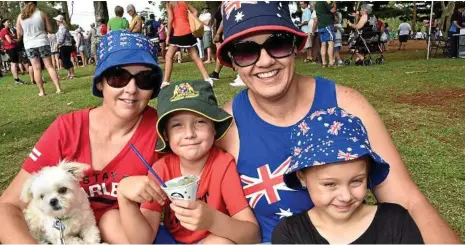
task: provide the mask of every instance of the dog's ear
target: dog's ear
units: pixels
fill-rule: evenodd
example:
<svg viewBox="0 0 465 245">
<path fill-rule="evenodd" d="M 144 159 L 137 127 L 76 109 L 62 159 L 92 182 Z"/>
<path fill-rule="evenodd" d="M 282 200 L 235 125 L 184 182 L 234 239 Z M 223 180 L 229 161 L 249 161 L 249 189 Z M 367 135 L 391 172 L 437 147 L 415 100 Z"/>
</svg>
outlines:
<svg viewBox="0 0 465 245">
<path fill-rule="evenodd" d="M 68 172 L 71 173 L 74 178 L 75 179 L 79 181 L 82 180 L 85 175 L 83 173 L 91 167 L 87 164 L 80 163 L 76 162 L 72 162 L 62 161 L 59 165 L 59 166 Z"/>
<path fill-rule="evenodd" d="M 20 198 L 24 203 L 29 203 L 33 198 L 33 194 L 31 189 L 33 181 L 34 181 L 36 177 L 33 175 L 30 177 L 24 182 L 21 193 Z"/>
</svg>

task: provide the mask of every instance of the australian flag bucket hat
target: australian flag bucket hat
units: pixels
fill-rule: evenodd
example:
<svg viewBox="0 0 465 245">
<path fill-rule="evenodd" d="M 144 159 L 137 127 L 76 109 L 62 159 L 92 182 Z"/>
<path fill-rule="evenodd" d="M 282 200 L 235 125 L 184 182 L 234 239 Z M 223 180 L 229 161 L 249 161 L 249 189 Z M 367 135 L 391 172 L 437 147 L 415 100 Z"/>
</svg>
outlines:
<svg viewBox="0 0 465 245">
<path fill-rule="evenodd" d="M 372 160 L 372 164 L 369 169 L 368 178 L 368 188 L 372 188 L 381 183 L 387 178 L 390 169 L 389 164 L 382 159 L 377 153 L 373 151 L 369 141 L 366 129 L 359 118 L 348 113 L 342 109 L 337 107 L 318 110 L 305 118 L 293 128 L 291 136 L 292 144 L 291 153 L 292 159 L 289 167 L 284 175 L 284 182 L 289 188 L 298 189 L 302 188 L 301 184 L 296 175 L 297 171 L 306 168 L 349 161 L 365 156 L 369 156 Z"/>
<path fill-rule="evenodd" d="M 299 52 L 304 47 L 308 35 L 297 28 L 292 21 L 289 9 L 289 2 L 283 1 L 225 1 L 221 7 L 223 18 L 224 40 L 218 50 L 218 57 L 221 63 L 226 66 L 232 67 L 232 62 L 228 55 L 228 46 L 230 46 L 233 41 L 245 35 L 261 31 L 289 32 L 297 37 L 297 48 Z"/>
</svg>

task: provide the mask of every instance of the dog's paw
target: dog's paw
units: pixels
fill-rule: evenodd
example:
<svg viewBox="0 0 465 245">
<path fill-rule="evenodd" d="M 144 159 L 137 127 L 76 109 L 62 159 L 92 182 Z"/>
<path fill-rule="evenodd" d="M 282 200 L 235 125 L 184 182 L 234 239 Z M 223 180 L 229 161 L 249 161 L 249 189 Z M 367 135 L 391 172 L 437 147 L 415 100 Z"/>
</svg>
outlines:
<svg viewBox="0 0 465 245">
<path fill-rule="evenodd" d="M 86 244 L 86 242 L 82 239 L 79 237 L 65 237 L 64 242 L 66 244 Z"/>
</svg>

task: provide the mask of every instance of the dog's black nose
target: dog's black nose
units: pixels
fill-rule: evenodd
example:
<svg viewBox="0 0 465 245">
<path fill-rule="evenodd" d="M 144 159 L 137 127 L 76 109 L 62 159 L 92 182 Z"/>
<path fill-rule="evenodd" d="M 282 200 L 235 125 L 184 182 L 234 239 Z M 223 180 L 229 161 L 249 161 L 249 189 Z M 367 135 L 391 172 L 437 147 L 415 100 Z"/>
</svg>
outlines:
<svg viewBox="0 0 465 245">
<path fill-rule="evenodd" d="M 50 205 L 53 207 L 57 206 L 58 204 L 58 199 L 56 198 L 52 198 L 50 201 Z"/>
</svg>

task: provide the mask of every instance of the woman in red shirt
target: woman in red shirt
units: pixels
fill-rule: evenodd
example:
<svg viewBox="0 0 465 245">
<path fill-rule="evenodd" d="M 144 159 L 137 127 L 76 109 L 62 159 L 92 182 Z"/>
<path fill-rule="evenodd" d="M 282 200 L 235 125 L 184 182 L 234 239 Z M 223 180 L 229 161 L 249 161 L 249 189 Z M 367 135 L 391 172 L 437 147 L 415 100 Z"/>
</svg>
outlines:
<svg viewBox="0 0 465 245">
<path fill-rule="evenodd" d="M 20 47 L 18 44 L 18 40 L 14 34 L 10 31 L 10 27 L 11 21 L 5 18 L 2 23 L 4 27 L 0 32 L 0 37 L 2 41 L 5 48 L 6 52 L 10 58 L 11 68 L 10 68 L 14 78 L 14 83 L 18 85 L 22 85 L 25 83 L 19 78 L 17 70 L 17 66 L 20 62 Z M 26 60 L 25 62 L 23 62 L 26 69 L 29 70 L 29 65 Z"/>
<path fill-rule="evenodd" d="M 174 54 L 181 48 L 187 48 L 192 59 L 200 71 L 204 80 L 209 82 L 213 87 L 213 81 L 209 76 L 207 71 L 195 48 L 197 41 L 191 32 L 188 17 L 188 11 L 197 16 L 197 10 L 189 4 L 182 1 L 169 1 L 166 5 L 168 16 L 168 26 L 166 44 L 169 45 L 165 60 L 165 69 L 163 82 L 162 86 L 169 84 L 172 72 L 173 60 Z"/>
</svg>

